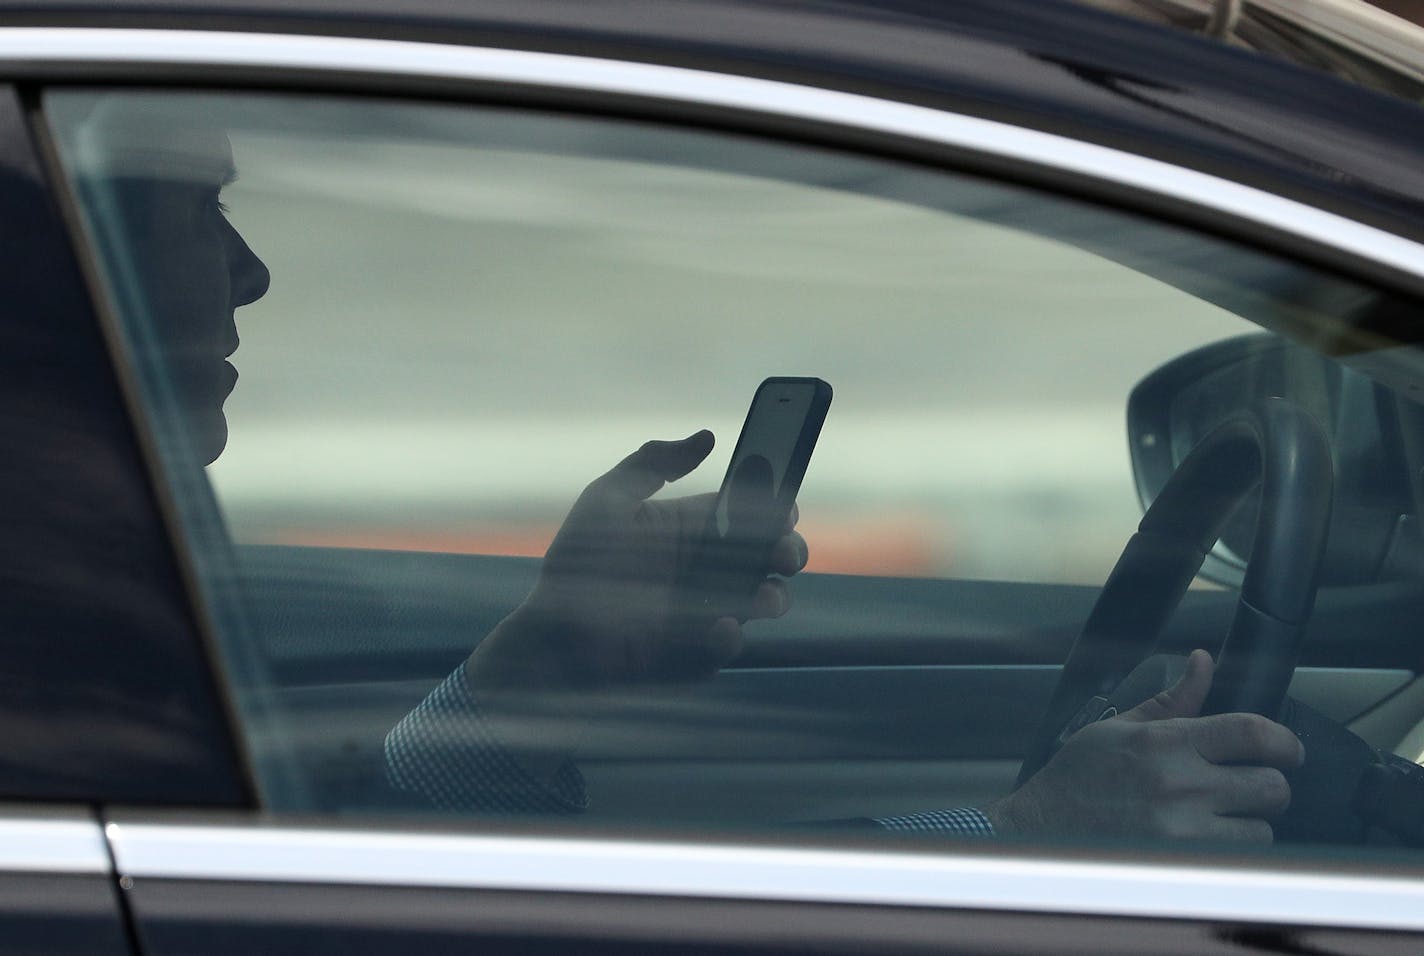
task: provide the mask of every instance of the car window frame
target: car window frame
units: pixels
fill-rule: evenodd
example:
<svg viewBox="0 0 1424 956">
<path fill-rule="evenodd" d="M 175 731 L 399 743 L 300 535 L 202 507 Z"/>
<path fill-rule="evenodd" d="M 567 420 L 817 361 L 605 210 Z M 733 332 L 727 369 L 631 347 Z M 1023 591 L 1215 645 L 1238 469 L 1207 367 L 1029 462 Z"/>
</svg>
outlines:
<svg viewBox="0 0 1424 956">
<path fill-rule="evenodd" d="M 92 51 L 74 53 L 74 62 L 84 65 L 85 85 L 168 86 L 232 84 L 237 88 L 266 91 L 391 96 L 577 111 L 736 131 L 745 134 L 804 142 L 987 175 L 1101 203 L 1262 246 L 1275 253 L 1316 263 L 1329 262 L 1332 269 L 1408 296 L 1424 292 L 1424 257 L 1413 270 L 1381 265 L 1369 255 L 1329 248 L 1321 236 L 1303 236 L 1272 224 L 1237 218 L 1222 209 L 1190 205 L 1182 194 L 1167 196 L 1147 190 L 1143 183 L 1097 178 L 1081 167 L 1064 172 L 1044 157 L 1035 165 L 1021 155 L 980 153 L 965 145 L 928 142 L 889 129 L 871 130 L 846 120 L 773 114 L 762 104 L 745 103 L 737 110 L 725 103 L 689 102 L 688 96 L 622 89 L 592 91 L 558 83 L 541 88 L 529 76 L 476 79 L 395 73 L 389 64 L 374 66 L 354 54 L 340 69 L 330 62 L 324 70 L 279 63 L 269 72 L 260 64 L 228 52 L 205 65 L 198 57 L 180 55 L 174 46 L 172 62 L 162 62 L 150 48 L 110 60 Z M 129 849 L 120 858 L 121 872 L 149 878 L 195 877 L 194 873 L 179 873 L 171 859 L 159 854 L 151 865 L 143 862 L 147 848 L 160 848 L 167 835 L 143 828 L 151 818 L 140 812 L 120 810 L 111 815 L 110 840 Z M 540 838 L 541 827 L 515 828 L 515 843 L 497 848 L 502 854 L 558 846 L 616 850 L 620 843 L 569 837 L 555 828 Z M 979 898 L 958 885 L 958 890 L 923 901 L 925 905 L 988 909 L 1011 908 L 1010 903 Z M 74 242 L 89 261 L 89 281 L 95 303 L 113 319 L 107 294 L 97 282 L 92 250 L 76 235 Z M 1319 907 L 1318 897 L 1313 904 L 1283 908 L 1269 918 L 1278 921 L 1319 922 L 1308 907 Z M 1108 876 L 1110 866 L 1142 862 L 1137 857 L 1096 860 L 1079 877 Z M 271 870 L 255 869 L 213 878 L 263 880 L 281 878 Z M 935 856 L 947 876 L 970 854 Z M 302 871 L 311 879 L 342 882 L 335 870 L 315 868 Z M 1139 915 L 1181 918 L 1188 910 L 1147 907 Z M 0 27 L 0 64 L 16 54 L 4 46 L 13 31 Z M 1229 908 L 1191 912 L 1227 920 L 1242 918 Z M 1397 929 L 1424 929 L 1424 916 L 1418 921 L 1384 919 Z M 1026 868 L 1043 866 L 1043 850 L 1017 859 Z M 856 868 L 882 853 L 898 858 L 897 852 L 879 848 L 849 864 Z M 1381 233 L 1383 239 L 1414 250 L 1424 248 L 1404 237 Z M 1213 873 L 1226 872 L 1230 858 L 1214 858 L 1205 868 Z M 389 42 L 326 39 L 322 42 L 349 43 L 354 50 L 369 51 L 360 44 Z M 1047 902 L 1042 911 L 1086 912 L 1057 903 Z M 51 67 L 65 58 L 52 50 L 38 58 Z M 310 833 L 280 822 L 271 826 L 273 832 Z M 479 886 L 500 888 L 499 878 L 476 877 Z M 195 612 L 208 621 L 207 607 L 193 594 Z M 1176 861 L 1201 866 L 1198 856 L 1183 852 Z M 839 898 L 839 902 L 877 902 L 870 896 Z M 1186 879 L 1198 871 L 1187 866 L 1172 877 Z M 71 224 L 76 221 L 72 196 L 65 200 Z M 112 356 L 120 369 L 128 366 L 117 347 Z M 1356 890 L 1331 884 L 1330 892 L 1356 894 Z M 1203 174 L 1181 167 L 1180 171 L 1194 182 Z M 1283 871 L 1279 877 L 1289 883 L 1301 874 Z M 1011 906 L 1036 908 L 1019 896 Z M 338 827 L 315 827 L 318 833 L 339 833 Z M 709 891 L 711 897 L 722 898 L 733 889 Z M 617 885 L 609 892 L 632 892 L 634 887 Z M 135 427 L 144 429 L 144 417 L 135 412 Z M 767 843 L 784 842 L 784 837 L 767 834 Z M 452 821 L 452 831 L 468 830 L 467 825 Z M 170 525 L 174 540 L 181 538 L 178 527 Z M 51 181 L 59 184 L 51 158 Z M 136 64 L 142 62 L 144 74 L 135 76 Z M 1037 136 L 1050 136 L 1037 130 L 1025 130 Z M 597 892 L 587 885 L 576 892 Z M 224 838 L 215 828 L 208 835 Z"/>
</svg>

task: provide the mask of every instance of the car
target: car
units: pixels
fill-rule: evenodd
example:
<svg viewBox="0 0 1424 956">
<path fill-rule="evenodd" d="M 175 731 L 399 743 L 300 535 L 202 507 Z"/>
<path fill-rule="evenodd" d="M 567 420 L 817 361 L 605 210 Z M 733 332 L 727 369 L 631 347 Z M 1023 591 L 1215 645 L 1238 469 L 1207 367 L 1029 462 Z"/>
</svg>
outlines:
<svg viewBox="0 0 1424 956">
<path fill-rule="evenodd" d="M 1341 1 L 1313 20 L 1275 4 L 1248 4 L 1236 39 L 1148 21 L 1181 4 L 1028 2 L 563 2 L 300 0 L 0 0 L 0 289 L 0 576 L 5 612 L 0 896 L 7 947 L 43 953 L 523 952 L 1415 952 L 1424 938 L 1424 657 L 1423 415 L 1424 131 L 1417 94 L 1424 33 Z M 700 618 L 682 618 L 686 566 L 716 524 L 718 481 L 758 383 L 787 376 L 824 379 L 835 391 L 793 512 L 771 521 L 757 559 L 779 574 Z M 1082 756 L 1122 740 L 1117 764 Z"/>
</svg>

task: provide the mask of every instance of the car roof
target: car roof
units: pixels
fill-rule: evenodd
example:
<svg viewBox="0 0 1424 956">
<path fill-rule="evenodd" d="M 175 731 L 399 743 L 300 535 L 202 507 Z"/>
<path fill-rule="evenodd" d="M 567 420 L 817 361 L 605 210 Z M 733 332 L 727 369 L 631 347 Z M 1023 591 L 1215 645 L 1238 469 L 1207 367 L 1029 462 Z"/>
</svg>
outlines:
<svg viewBox="0 0 1424 956">
<path fill-rule="evenodd" d="M 1188 32 L 1061 0 L 831 0 L 603 0 L 357 0 L 0 0 L 0 25 L 213 29 L 374 37 L 518 48 L 637 60 L 745 74 L 876 95 L 1026 125 L 1136 152 L 1272 190 L 1415 239 L 1424 239 L 1424 127 L 1418 105 L 1335 76 Z"/>
<path fill-rule="evenodd" d="M 1152 22 L 1215 37 L 1223 42 L 1272 55 L 1333 74 L 1371 88 L 1400 95 L 1414 102 L 1424 102 L 1424 28 L 1364 0 L 1253 0 L 1249 3 L 1224 4 L 1205 0 L 1077 0 L 1082 3 Z"/>
</svg>

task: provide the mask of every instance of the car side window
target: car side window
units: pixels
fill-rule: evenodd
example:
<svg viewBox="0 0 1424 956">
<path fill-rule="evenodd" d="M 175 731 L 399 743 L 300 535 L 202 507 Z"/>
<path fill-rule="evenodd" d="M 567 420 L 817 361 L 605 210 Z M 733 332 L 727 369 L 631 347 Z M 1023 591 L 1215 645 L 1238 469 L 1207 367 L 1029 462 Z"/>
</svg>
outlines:
<svg viewBox="0 0 1424 956">
<path fill-rule="evenodd" d="M 799 143 L 567 113 L 314 96 L 55 90 L 44 104 L 111 293 L 267 804 L 274 810 L 395 812 L 761 828 L 846 822 L 891 833 L 1036 839 L 1198 838 L 1231 845 L 1268 841 L 1301 755 L 1295 734 L 1232 723 L 1201 766 L 1233 777 L 1206 815 L 1079 800 L 1106 765 L 1091 741 L 1133 727 L 1132 719 L 1045 737 L 1045 721 L 1074 724 L 1130 710 L 1138 722 L 1198 718 L 1211 664 L 1178 654 L 1145 697 L 1181 680 L 1171 713 L 1133 712 L 1134 699 L 1117 706 L 1108 693 L 1131 667 L 1058 671 L 1143 512 L 1188 451 L 1242 408 L 1263 459 L 1284 428 L 1319 437 L 1326 485 L 1292 493 L 1330 506 L 1329 462 L 1351 453 L 1335 435 L 1345 394 L 1373 408 L 1395 401 L 1380 380 L 1405 365 L 1340 363 L 1321 355 L 1376 356 L 1360 333 L 1388 297 L 1360 284 L 1194 231 L 1014 184 Z M 761 381 L 778 376 L 817 376 L 835 393 L 798 498 L 798 513 L 778 519 L 750 564 L 751 582 L 710 613 L 686 572 L 704 548 L 716 490 Z M 1253 509 L 1275 514 L 1270 480 L 1264 506 L 1217 508 L 1226 537 L 1192 591 L 1168 649 L 1219 648 L 1219 627 L 1249 573 Z M 1188 583 L 1145 559 L 1106 610 L 1135 622 L 1132 637 L 1103 636 L 1110 657 L 1149 656 L 1157 594 Z M 1414 511 L 1407 476 L 1374 497 L 1387 520 Z"/>
</svg>

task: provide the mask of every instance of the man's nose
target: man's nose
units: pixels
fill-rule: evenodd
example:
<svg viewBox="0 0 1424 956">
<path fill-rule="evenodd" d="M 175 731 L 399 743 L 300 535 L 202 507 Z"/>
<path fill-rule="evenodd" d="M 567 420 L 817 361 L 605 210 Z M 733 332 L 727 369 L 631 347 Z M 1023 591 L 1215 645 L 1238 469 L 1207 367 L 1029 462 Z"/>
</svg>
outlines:
<svg viewBox="0 0 1424 956">
<path fill-rule="evenodd" d="M 236 230 L 232 229 L 229 238 L 229 260 L 232 282 L 231 291 L 234 308 L 253 303 L 265 295 L 269 288 L 271 276 L 269 270 Z"/>
</svg>

